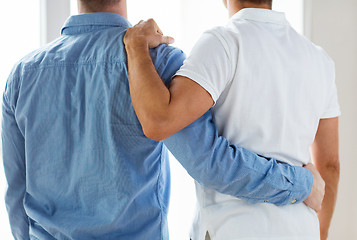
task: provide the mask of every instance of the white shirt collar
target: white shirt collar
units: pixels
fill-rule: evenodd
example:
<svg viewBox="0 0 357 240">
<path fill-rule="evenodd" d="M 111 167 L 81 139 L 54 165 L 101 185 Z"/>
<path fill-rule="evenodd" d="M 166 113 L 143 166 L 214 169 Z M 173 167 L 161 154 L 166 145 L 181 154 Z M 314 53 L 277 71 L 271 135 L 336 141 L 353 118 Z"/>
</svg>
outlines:
<svg viewBox="0 0 357 240">
<path fill-rule="evenodd" d="M 245 8 L 234 14 L 231 18 L 232 20 L 237 19 L 243 19 L 257 21 L 262 22 L 266 22 L 276 24 L 285 25 L 289 25 L 289 24 L 285 16 L 285 13 L 281 12 L 279 12 L 267 9 L 251 8 Z"/>
</svg>

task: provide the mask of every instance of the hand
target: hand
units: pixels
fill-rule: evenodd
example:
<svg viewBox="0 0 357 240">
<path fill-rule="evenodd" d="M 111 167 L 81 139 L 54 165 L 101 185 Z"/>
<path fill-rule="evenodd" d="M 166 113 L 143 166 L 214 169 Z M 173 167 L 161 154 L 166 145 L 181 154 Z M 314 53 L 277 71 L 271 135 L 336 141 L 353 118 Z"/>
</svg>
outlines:
<svg viewBox="0 0 357 240">
<path fill-rule="evenodd" d="M 317 212 L 321 210 L 322 204 L 323 198 L 324 200 L 325 190 L 325 183 L 324 181 L 317 170 L 313 164 L 310 163 L 303 167 L 311 171 L 313 175 L 313 184 L 311 192 L 307 199 L 304 202 L 305 204 L 313 209 Z"/>
<path fill-rule="evenodd" d="M 153 19 L 150 19 L 146 21 L 141 21 L 133 27 L 128 29 L 124 38 L 124 43 L 126 48 L 131 47 L 137 48 L 138 47 L 143 47 L 147 49 L 150 48 L 154 48 L 161 44 L 170 44 L 174 42 L 174 38 L 168 36 L 164 36 L 162 32 L 156 23 Z"/>
</svg>

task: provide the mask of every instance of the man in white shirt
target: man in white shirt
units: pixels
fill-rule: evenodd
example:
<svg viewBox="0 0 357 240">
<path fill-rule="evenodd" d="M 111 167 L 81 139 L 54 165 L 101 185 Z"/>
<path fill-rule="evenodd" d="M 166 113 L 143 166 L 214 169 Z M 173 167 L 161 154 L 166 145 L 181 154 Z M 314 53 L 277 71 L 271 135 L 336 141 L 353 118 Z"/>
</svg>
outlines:
<svg viewBox="0 0 357 240">
<path fill-rule="evenodd" d="M 130 89 L 135 110 L 147 136 L 156 140 L 166 138 L 188 125 L 213 106 L 214 119 L 221 134 L 233 143 L 268 157 L 273 157 L 295 165 L 304 165 L 310 162 L 310 146 L 312 159 L 326 183 L 326 193 L 321 210 L 317 213 L 303 203 L 280 206 L 265 203 L 252 205 L 243 200 L 224 195 L 196 184 L 198 203 L 198 210 L 192 233 L 192 240 L 203 239 L 208 236 L 213 240 L 246 239 L 260 239 L 311 240 L 326 239 L 336 200 L 339 172 L 338 139 L 338 117 L 340 113 L 335 82 L 334 63 L 323 50 L 296 32 L 288 23 L 284 14 L 271 10 L 271 0 L 227 0 L 226 4 L 231 18 L 227 25 L 214 28 L 204 33 L 173 80 L 169 89 L 165 88 L 148 57 L 148 46 L 154 46 L 161 42 L 169 42 L 170 38 L 161 38 L 161 32 L 153 21 L 145 22 L 128 31 L 125 41 L 128 54 Z M 143 31 L 145 27 L 156 29 L 158 33 Z"/>
</svg>

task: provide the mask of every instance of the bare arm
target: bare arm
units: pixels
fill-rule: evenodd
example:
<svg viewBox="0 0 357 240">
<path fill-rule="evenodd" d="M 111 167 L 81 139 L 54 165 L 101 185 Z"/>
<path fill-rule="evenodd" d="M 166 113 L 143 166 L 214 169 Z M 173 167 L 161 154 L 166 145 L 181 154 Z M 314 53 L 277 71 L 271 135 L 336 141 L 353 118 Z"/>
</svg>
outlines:
<svg viewBox="0 0 357 240">
<path fill-rule="evenodd" d="M 321 119 L 319 125 L 315 140 L 312 146 L 312 155 L 313 161 L 317 169 L 320 173 L 326 184 L 325 189 L 325 196 L 322 205 L 321 211 L 318 212 L 318 215 L 320 223 L 321 240 L 326 240 L 327 238 L 330 225 L 336 202 L 339 178 L 340 172 L 339 151 L 338 128 L 338 118 L 331 118 L 329 119 Z"/>
<path fill-rule="evenodd" d="M 157 141 L 165 139 L 192 123 L 205 113 L 214 103 L 209 93 L 199 85 L 193 81 L 187 78 L 179 76 L 174 78 L 169 89 L 165 85 L 156 71 L 149 54 L 149 47 L 154 47 L 163 42 L 170 43 L 170 38 L 164 37 L 154 21 L 150 19 L 148 22 L 140 23 L 135 28 L 129 29 L 125 37 L 124 42 L 126 47 L 128 58 L 129 81 L 131 97 L 135 111 L 141 123 L 146 136 Z M 157 31 L 156 35 L 148 34 Z M 151 40 L 148 36 L 151 36 Z"/>
</svg>

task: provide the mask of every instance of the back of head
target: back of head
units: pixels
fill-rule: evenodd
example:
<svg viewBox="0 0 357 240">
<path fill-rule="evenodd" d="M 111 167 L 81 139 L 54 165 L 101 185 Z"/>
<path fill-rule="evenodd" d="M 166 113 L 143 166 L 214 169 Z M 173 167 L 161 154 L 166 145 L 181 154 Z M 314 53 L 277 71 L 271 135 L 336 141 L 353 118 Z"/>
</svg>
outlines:
<svg viewBox="0 0 357 240">
<path fill-rule="evenodd" d="M 111 7 L 119 3 L 122 0 L 79 0 L 80 4 L 92 12 L 98 12 L 109 7 Z"/>
<path fill-rule="evenodd" d="M 272 0 L 240 0 L 238 1 L 244 2 L 248 2 L 258 4 L 268 4 L 266 3 L 271 4 L 272 2 Z"/>
<path fill-rule="evenodd" d="M 239 2 L 244 3 L 248 3 L 258 5 L 265 4 L 269 6 L 272 6 L 272 1 L 274 0 L 238 0 Z"/>
</svg>

